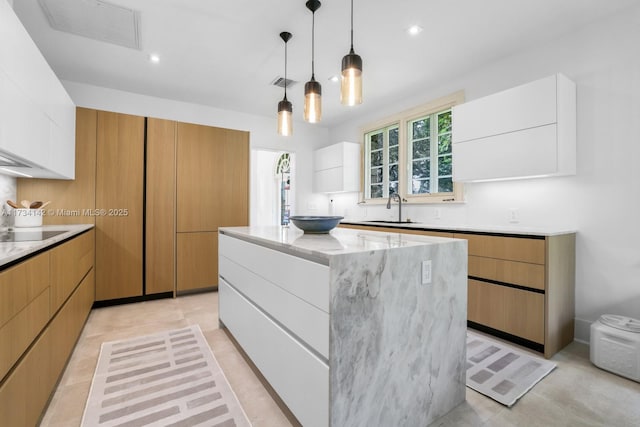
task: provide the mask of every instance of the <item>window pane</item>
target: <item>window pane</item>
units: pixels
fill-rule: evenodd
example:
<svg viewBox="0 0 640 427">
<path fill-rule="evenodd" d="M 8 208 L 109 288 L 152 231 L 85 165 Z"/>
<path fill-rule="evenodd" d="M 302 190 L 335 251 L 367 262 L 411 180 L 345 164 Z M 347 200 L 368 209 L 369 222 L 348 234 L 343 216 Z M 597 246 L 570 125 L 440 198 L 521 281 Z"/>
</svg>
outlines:
<svg viewBox="0 0 640 427">
<path fill-rule="evenodd" d="M 381 133 L 375 133 L 377 134 L 372 134 L 370 138 L 371 144 L 371 148 L 370 146 L 371 151 L 375 150 L 380 149 L 383 147 L 383 134 Z"/>
<path fill-rule="evenodd" d="M 412 175 L 413 179 L 428 178 L 430 175 L 430 162 L 427 160 L 419 160 L 413 162 Z"/>
<path fill-rule="evenodd" d="M 382 198 L 383 196 L 383 189 L 382 185 L 371 185 L 371 198 Z"/>
<path fill-rule="evenodd" d="M 383 155 L 382 151 L 376 151 L 371 153 L 371 166 L 382 166 L 383 164 Z"/>
<path fill-rule="evenodd" d="M 451 135 L 449 132 L 448 134 L 440 135 L 438 138 L 438 154 L 442 154 L 451 153 L 452 148 L 451 145 Z"/>
<path fill-rule="evenodd" d="M 448 177 L 450 178 L 440 178 L 438 181 L 438 192 L 453 192 L 453 185 L 452 178 Z"/>
<path fill-rule="evenodd" d="M 382 183 L 383 179 L 383 169 L 380 167 L 376 168 L 372 168 L 371 171 L 371 183 L 373 184 Z"/>
<path fill-rule="evenodd" d="M 390 182 L 389 187 L 389 194 L 398 193 L 398 182 Z"/>
<path fill-rule="evenodd" d="M 439 134 L 452 131 L 451 130 L 451 110 L 438 114 L 438 132 Z"/>
<path fill-rule="evenodd" d="M 398 128 L 394 128 L 389 130 L 389 147 L 398 145 L 399 141 L 398 138 L 399 130 Z"/>
<path fill-rule="evenodd" d="M 428 117 L 423 119 L 416 121 L 412 123 L 412 139 L 419 139 L 428 137 L 430 133 L 430 122 Z"/>
<path fill-rule="evenodd" d="M 398 146 L 394 146 L 396 147 L 391 147 L 389 150 L 389 163 L 397 163 L 398 161 Z"/>
<path fill-rule="evenodd" d="M 389 167 L 389 181 L 398 181 L 398 166 L 397 164 Z"/>
<path fill-rule="evenodd" d="M 430 156 L 430 142 L 428 138 L 424 140 L 416 141 L 413 142 L 413 148 L 412 153 L 413 159 L 425 158 Z"/>
<path fill-rule="evenodd" d="M 447 155 L 445 156 L 440 156 L 438 160 L 438 175 L 441 176 L 451 175 L 452 173 L 452 157 L 451 155 Z"/>
<path fill-rule="evenodd" d="M 423 180 L 414 180 L 416 179 L 412 180 L 412 194 L 424 194 L 429 193 L 429 179 Z"/>
</svg>

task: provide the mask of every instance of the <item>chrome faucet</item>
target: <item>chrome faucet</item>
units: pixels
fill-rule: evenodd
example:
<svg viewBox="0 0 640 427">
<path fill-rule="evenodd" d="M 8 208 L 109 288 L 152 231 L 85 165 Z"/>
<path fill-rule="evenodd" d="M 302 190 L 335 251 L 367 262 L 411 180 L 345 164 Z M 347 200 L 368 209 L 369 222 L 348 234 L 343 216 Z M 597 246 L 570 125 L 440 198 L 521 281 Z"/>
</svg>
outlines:
<svg viewBox="0 0 640 427">
<path fill-rule="evenodd" d="M 402 222 L 402 199 L 397 193 L 393 192 L 394 193 L 390 193 L 387 205 L 386 206 L 387 209 L 391 209 L 391 203 L 392 199 L 397 201 L 398 203 L 399 209 L 399 213 L 398 222 Z"/>
</svg>

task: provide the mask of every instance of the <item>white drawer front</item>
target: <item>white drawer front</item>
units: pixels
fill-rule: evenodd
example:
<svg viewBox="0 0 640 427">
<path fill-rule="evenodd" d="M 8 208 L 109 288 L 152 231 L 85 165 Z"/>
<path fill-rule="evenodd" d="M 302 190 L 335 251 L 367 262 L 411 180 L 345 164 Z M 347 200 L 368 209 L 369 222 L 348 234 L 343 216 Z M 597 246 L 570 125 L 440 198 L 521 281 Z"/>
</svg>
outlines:
<svg viewBox="0 0 640 427">
<path fill-rule="evenodd" d="M 219 283 L 219 314 L 220 318 L 267 380 L 302 424 L 307 427 L 328 426 L 329 408 L 329 367 L 316 357 L 297 341 L 266 316 L 222 279 Z"/>
<path fill-rule="evenodd" d="M 329 267 L 324 265 L 254 244 L 222 234 L 219 235 L 219 253 L 256 274 L 327 313 L 329 312 L 330 285 L 329 278 Z"/>
<path fill-rule="evenodd" d="M 245 267 L 240 265 L 221 254 L 219 258 L 219 271 L 220 277 L 232 285 L 254 303 L 327 359 L 329 347 L 329 314 L 297 297 L 273 283 L 254 273 Z"/>
</svg>

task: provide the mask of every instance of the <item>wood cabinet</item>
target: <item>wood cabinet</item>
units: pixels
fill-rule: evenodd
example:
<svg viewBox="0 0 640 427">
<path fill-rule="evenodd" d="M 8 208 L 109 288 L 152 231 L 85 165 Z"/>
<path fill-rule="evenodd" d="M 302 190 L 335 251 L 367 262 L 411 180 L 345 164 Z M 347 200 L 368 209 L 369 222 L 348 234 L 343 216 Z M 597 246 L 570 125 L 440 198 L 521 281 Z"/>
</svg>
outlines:
<svg viewBox="0 0 640 427">
<path fill-rule="evenodd" d="M 13 343 L 26 341 L 26 345 L 11 364 L 8 371 L 2 373 L 0 383 L 0 420 L 6 426 L 36 426 L 64 369 L 85 322 L 94 300 L 95 285 L 92 257 L 85 258 L 92 263 L 80 263 L 83 267 L 73 266 L 75 281 L 62 295 L 63 302 L 57 311 L 49 312 L 49 284 L 64 283 L 72 276 L 54 267 L 49 269 L 50 258 L 69 252 L 75 246 L 81 248 L 86 247 L 86 240 L 93 241 L 94 231 L 90 230 L 57 247 L 30 258 L 1 272 L 0 283 L 2 318 L 6 319 L 5 307 L 14 307 L 13 311 L 17 311 L 2 328 L 3 330 L 14 319 L 22 319 L 17 323 L 21 325 L 8 336 L 12 343 L 7 343 L 4 338 L 0 338 L 0 352 L 2 361 Z M 32 332 L 33 321 L 41 318 L 46 319 Z M 42 292 L 28 303 L 30 296 L 44 288 Z M 67 258 L 66 263 L 73 264 L 75 260 Z M 34 307 L 33 313 L 23 316 L 30 311 Z M 53 264 L 61 265 L 59 260 Z"/>
<path fill-rule="evenodd" d="M 332 193 L 333 192 L 356 192 L 360 190 L 360 144 L 348 142 L 341 142 L 314 151 L 314 178 L 313 182 L 314 192 Z"/>
<path fill-rule="evenodd" d="M 176 219 L 177 237 L 177 291 L 187 291 L 217 286 L 218 281 L 217 252 L 217 232 L 219 227 L 248 225 L 249 175 L 249 133 L 245 132 L 186 123 L 177 123 L 177 176 L 176 189 L 177 215 Z"/>
<path fill-rule="evenodd" d="M 458 182 L 510 178 L 576 174 L 576 85 L 562 74 L 556 74 L 536 81 L 452 107 L 453 141 L 452 147 L 454 160 L 453 179 Z"/>
<path fill-rule="evenodd" d="M 97 121 L 96 208 L 97 212 L 96 221 L 96 300 L 102 300 L 139 296 L 143 295 L 143 219 L 144 145 L 145 121 L 143 117 L 99 111 Z"/>
<path fill-rule="evenodd" d="M 145 252 L 145 293 L 154 294 L 174 291 L 176 278 L 176 246 L 175 242 L 176 192 L 176 122 L 167 120 L 147 118 L 146 179 Z"/>
<path fill-rule="evenodd" d="M 0 273 L 0 380 L 4 376 L 27 348 L 49 320 L 50 316 L 49 303 L 49 257 L 47 253 L 27 260 Z"/>
<path fill-rule="evenodd" d="M 519 236 L 455 233 L 453 237 L 468 240 L 469 261 L 468 266 L 469 281 L 468 296 L 468 320 L 472 326 L 514 341 L 544 353 L 545 357 L 550 357 L 572 341 L 574 336 L 575 237 L 574 233 L 548 236 Z"/>
<path fill-rule="evenodd" d="M 384 232 L 426 235 L 463 239 L 468 240 L 468 321 L 470 326 L 515 342 L 541 352 L 548 358 L 570 343 L 574 339 L 575 233 L 544 236 L 535 236 L 473 232 L 452 232 L 350 224 L 340 224 L 340 227 Z"/>
</svg>

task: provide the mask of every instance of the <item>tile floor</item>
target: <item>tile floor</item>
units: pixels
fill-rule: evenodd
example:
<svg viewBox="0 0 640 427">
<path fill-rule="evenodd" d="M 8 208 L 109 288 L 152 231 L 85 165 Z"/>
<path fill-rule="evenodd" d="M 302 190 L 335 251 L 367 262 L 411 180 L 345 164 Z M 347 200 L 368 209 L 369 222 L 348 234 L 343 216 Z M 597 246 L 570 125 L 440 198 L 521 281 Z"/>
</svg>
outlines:
<svg viewBox="0 0 640 427">
<path fill-rule="evenodd" d="M 65 372 L 42 420 L 41 426 L 54 427 L 72 427 L 80 424 L 94 369 L 102 342 L 138 336 L 198 323 L 231 385 L 254 427 L 283 427 L 292 426 L 224 332 L 218 328 L 216 292 L 96 309 L 92 311 Z M 640 426 L 640 384 L 608 373 L 593 366 L 589 360 L 588 346 L 578 343 L 574 343 L 552 358 L 559 366 L 511 408 L 507 408 L 467 388 L 467 401 L 430 426 L 572 426 L 609 426 L 613 427 Z"/>
</svg>

